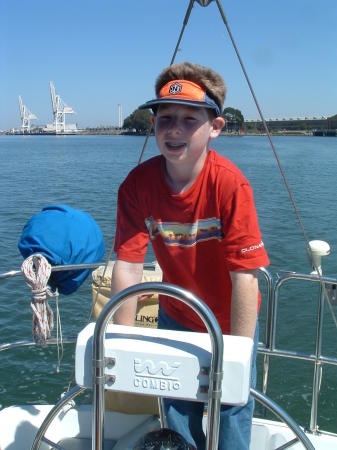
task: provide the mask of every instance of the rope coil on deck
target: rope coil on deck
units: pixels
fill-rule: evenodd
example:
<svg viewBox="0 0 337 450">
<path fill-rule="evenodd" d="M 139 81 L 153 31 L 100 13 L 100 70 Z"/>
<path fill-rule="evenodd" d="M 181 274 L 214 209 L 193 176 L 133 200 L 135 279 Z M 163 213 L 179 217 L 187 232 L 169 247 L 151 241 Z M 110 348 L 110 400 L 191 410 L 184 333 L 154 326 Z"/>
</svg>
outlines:
<svg viewBox="0 0 337 450">
<path fill-rule="evenodd" d="M 35 342 L 42 344 L 46 343 L 46 340 L 50 338 L 54 325 L 54 319 L 53 312 L 47 301 L 47 296 L 58 298 L 58 291 L 52 292 L 50 288 L 47 284 L 51 273 L 51 266 L 45 257 L 40 254 L 33 254 L 23 261 L 21 268 L 27 284 L 30 288 L 32 293 L 31 306 L 33 311 L 32 332 L 33 338 Z"/>
</svg>

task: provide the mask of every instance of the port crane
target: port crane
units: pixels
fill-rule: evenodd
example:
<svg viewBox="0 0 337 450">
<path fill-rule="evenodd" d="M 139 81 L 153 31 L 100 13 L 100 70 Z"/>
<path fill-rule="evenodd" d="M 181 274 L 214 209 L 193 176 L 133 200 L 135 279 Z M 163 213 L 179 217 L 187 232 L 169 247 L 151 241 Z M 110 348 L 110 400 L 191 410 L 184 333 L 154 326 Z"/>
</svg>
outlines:
<svg viewBox="0 0 337 450">
<path fill-rule="evenodd" d="M 21 129 L 22 133 L 30 133 L 31 125 L 31 121 L 37 119 L 36 115 L 30 111 L 28 109 L 23 103 L 21 96 L 18 96 L 20 112 L 21 120 Z"/>
<path fill-rule="evenodd" d="M 50 81 L 50 88 L 52 107 L 54 119 L 54 123 L 53 123 L 55 130 L 55 134 L 62 134 L 67 133 L 66 120 L 66 114 L 74 114 L 75 112 L 72 107 L 66 105 L 59 95 L 56 93 L 54 85 L 52 81 Z"/>
</svg>

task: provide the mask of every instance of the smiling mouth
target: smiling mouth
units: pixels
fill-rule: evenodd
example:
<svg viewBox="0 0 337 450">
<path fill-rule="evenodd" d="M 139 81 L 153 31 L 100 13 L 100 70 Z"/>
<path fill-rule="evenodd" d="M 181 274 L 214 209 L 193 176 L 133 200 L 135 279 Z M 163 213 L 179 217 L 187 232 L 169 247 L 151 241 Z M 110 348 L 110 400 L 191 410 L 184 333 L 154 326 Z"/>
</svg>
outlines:
<svg viewBox="0 0 337 450">
<path fill-rule="evenodd" d="M 177 143 L 167 142 L 166 145 L 168 149 L 173 150 L 179 150 L 185 148 L 186 144 L 187 143 Z"/>
</svg>

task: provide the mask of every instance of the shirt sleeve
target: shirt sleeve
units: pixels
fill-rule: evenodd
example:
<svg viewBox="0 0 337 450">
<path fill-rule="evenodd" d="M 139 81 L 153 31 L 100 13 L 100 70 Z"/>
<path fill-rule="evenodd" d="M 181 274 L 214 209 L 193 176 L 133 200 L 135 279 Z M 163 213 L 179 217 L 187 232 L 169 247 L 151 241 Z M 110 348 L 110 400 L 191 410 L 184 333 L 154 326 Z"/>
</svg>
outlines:
<svg viewBox="0 0 337 450">
<path fill-rule="evenodd" d="M 227 198 L 226 205 L 223 209 L 222 217 L 222 221 L 224 240 L 224 250 L 227 267 L 229 271 L 235 271 L 256 269 L 265 266 L 269 264 L 269 260 L 262 240 L 258 222 L 252 190 L 248 182 L 239 184 L 234 191 L 231 198 Z"/>
<path fill-rule="evenodd" d="M 145 224 L 143 206 L 138 197 L 139 193 L 136 186 L 132 183 L 132 179 L 127 178 L 120 187 L 118 193 L 117 216 L 116 234 L 115 239 L 114 249 L 117 254 L 117 258 L 123 260 L 131 262 L 140 263 L 144 262 L 146 252 L 149 238 L 147 229 Z"/>
</svg>

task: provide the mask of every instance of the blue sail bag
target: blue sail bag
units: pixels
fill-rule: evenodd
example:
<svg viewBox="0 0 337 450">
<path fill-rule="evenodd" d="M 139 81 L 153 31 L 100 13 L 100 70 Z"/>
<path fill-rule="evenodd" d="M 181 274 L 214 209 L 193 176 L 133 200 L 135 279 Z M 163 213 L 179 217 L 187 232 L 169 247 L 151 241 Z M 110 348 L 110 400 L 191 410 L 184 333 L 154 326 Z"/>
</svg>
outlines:
<svg viewBox="0 0 337 450">
<path fill-rule="evenodd" d="M 28 221 L 24 227 L 21 236 L 19 240 L 18 247 L 21 254 L 25 258 L 35 253 L 39 253 L 46 257 L 46 258 L 52 266 L 57 265 L 79 264 L 100 262 L 104 256 L 105 250 L 105 246 L 103 236 L 99 226 L 91 216 L 86 212 L 74 209 L 66 205 L 51 205 L 45 207 Z M 83 270 L 72 270 L 52 272 L 49 282 L 49 284 L 53 289 L 57 287 L 60 293 L 68 295 L 74 292 L 85 280 L 91 271 L 86 269 Z"/>
</svg>

